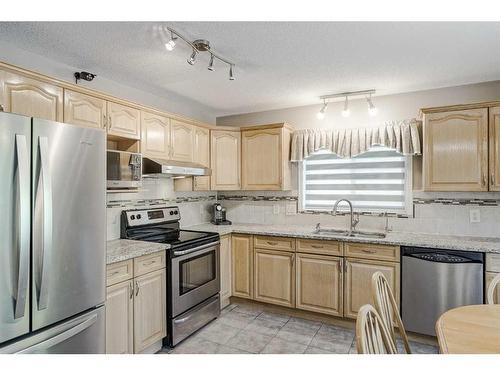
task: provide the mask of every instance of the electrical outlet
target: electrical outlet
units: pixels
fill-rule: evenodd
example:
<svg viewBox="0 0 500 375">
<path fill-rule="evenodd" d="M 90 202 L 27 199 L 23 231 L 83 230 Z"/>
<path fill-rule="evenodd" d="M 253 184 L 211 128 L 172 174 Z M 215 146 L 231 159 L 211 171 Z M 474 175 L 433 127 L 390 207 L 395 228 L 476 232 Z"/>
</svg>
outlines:
<svg viewBox="0 0 500 375">
<path fill-rule="evenodd" d="M 273 207 L 273 213 L 274 215 L 278 215 L 280 212 L 280 208 L 279 204 L 274 204 Z"/>
<path fill-rule="evenodd" d="M 470 209 L 469 213 L 470 215 L 470 223 L 480 223 L 481 220 L 480 215 L 480 209 Z"/>
<path fill-rule="evenodd" d="M 297 213 L 297 207 L 296 203 L 287 203 L 286 206 L 286 215 L 296 215 Z"/>
</svg>

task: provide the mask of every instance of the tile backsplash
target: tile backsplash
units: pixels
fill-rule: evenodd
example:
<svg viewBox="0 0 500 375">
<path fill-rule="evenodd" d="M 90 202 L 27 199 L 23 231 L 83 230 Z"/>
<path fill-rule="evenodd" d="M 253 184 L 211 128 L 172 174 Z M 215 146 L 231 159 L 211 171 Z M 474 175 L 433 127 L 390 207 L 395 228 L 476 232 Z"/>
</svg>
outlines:
<svg viewBox="0 0 500 375">
<path fill-rule="evenodd" d="M 136 193 L 118 193 L 108 194 L 107 225 L 108 240 L 120 238 L 120 215 L 122 210 L 132 208 L 159 207 L 173 205 L 179 206 L 181 213 L 181 226 L 185 227 L 211 221 L 211 205 L 218 199 L 226 207 L 228 219 L 236 223 L 245 223 L 299 225 L 313 229 L 318 221 L 324 226 L 347 227 L 349 216 L 334 216 L 325 214 L 297 213 L 298 195 L 296 191 L 284 192 L 244 192 L 240 191 L 228 192 L 196 192 L 174 192 L 172 179 L 145 179 L 142 190 Z M 388 217 L 388 227 L 394 231 L 428 233 L 448 235 L 462 235 L 486 237 L 500 237 L 500 193 L 429 193 L 415 192 L 414 197 L 414 217 Z M 358 225 L 359 229 L 384 230 L 386 223 L 386 217 L 363 215 Z M 480 210 L 480 223 L 470 223 L 470 209 Z"/>
</svg>

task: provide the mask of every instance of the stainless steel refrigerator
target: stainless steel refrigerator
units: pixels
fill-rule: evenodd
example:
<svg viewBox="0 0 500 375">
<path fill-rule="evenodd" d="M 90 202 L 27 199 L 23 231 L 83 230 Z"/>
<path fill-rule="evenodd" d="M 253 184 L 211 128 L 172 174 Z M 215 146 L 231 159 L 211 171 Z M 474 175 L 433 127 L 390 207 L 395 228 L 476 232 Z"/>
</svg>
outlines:
<svg viewBox="0 0 500 375">
<path fill-rule="evenodd" d="M 105 353 L 105 257 L 106 235 L 105 203 L 105 134 L 103 130 L 86 128 L 0 112 L 0 353 Z"/>
</svg>

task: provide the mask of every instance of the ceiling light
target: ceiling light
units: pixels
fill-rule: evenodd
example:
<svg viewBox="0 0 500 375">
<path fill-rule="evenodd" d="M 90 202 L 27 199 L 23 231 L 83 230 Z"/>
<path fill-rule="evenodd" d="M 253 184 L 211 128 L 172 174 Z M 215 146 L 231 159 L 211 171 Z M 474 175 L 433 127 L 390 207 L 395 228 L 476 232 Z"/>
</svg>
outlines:
<svg viewBox="0 0 500 375">
<path fill-rule="evenodd" d="M 210 61 L 207 69 L 211 71 L 214 71 L 213 62 L 214 64 L 214 55 L 211 55 Z"/>
<path fill-rule="evenodd" d="M 374 105 L 371 99 L 371 93 L 368 98 L 367 96 L 368 108 L 368 112 L 370 116 L 376 116 L 378 112 L 378 110 Z"/>
<path fill-rule="evenodd" d="M 235 79 L 233 73 L 233 65 L 230 65 L 229 76 L 229 80 L 233 80 Z"/>
<path fill-rule="evenodd" d="M 193 51 L 191 55 L 187 61 L 190 65 L 194 65 L 196 60 L 196 56 L 197 54 L 196 50 L 193 49 Z"/>
<path fill-rule="evenodd" d="M 350 115 L 350 111 L 348 107 L 348 96 L 346 95 L 344 104 L 344 108 L 341 113 L 343 117 L 349 117 Z"/>
<path fill-rule="evenodd" d="M 318 120 L 322 120 L 324 119 L 326 114 L 325 114 L 328 104 L 325 99 L 322 107 L 318 113 L 317 112 L 316 116 Z"/>
</svg>

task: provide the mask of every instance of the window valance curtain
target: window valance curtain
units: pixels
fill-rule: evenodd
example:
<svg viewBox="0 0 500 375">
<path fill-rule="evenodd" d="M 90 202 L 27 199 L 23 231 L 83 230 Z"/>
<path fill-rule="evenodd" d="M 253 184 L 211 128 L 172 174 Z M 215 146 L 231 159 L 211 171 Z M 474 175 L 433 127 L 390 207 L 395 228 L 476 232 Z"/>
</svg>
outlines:
<svg viewBox="0 0 500 375">
<path fill-rule="evenodd" d="M 391 148 L 404 155 L 416 155 L 421 153 L 421 144 L 418 129 L 419 122 L 415 119 L 409 120 L 385 122 L 382 126 L 366 128 L 338 129 L 305 129 L 294 131 L 292 136 L 291 153 L 291 161 L 300 161 L 307 157 L 311 154 L 321 149 L 329 150 L 334 153 L 343 158 L 350 158 L 368 151 L 369 148 L 376 145 L 381 145 Z"/>
</svg>

